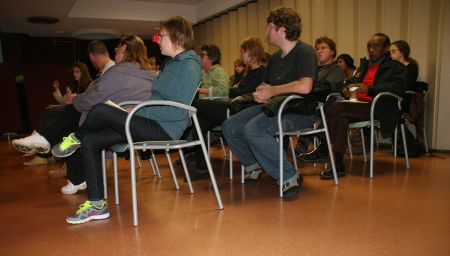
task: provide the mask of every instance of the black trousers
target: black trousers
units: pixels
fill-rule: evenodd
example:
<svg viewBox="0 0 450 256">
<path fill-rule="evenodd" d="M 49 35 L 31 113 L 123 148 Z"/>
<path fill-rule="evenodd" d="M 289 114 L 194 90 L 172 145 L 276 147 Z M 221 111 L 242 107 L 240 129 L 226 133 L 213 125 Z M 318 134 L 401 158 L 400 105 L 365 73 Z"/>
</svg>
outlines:
<svg viewBox="0 0 450 256">
<path fill-rule="evenodd" d="M 53 146 L 60 142 L 62 138 L 77 129 L 78 127 L 80 116 L 81 114 L 71 105 L 65 105 L 55 110 L 45 110 L 50 112 L 46 118 L 53 120 L 49 121 L 42 121 L 39 130 L 38 129 L 39 134 L 46 138 L 52 147 Z M 44 117 L 46 114 L 44 111 Z"/>
<path fill-rule="evenodd" d="M 101 151 L 106 148 L 118 143 L 126 142 L 125 123 L 128 113 L 114 107 L 104 104 L 98 104 L 91 109 L 84 124 L 75 132 L 76 137 L 81 140 L 81 149 L 76 151 L 75 153 L 66 159 L 69 180 L 74 184 L 79 184 L 85 180 L 87 185 L 88 195 L 88 200 L 99 200 L 104 199 L 104 191 L 102 175 Z M 134 141 L 153 140 L 168 140 L 172 139 L 161 127 L 157 122 L 149 119 L 138 116 L 134 116 L 130 124 L 132 137 Z"/>
<path fill-rule="evenodd" d="M 356 103 L 340 102 L 336 102 L 329 107 L 326 111 L 326 116 L 327 122 L 331 143 L 334 144 L 334 150 L 343 155 L 345 152 L 347 145 L 347 133 L 348 127 L 351 122 L 364 121 L 370 120 L 370 111 L 371 103 Z"/>
<path fill-rule="evenodd" d="M 226 113 L 228 102 L 223 100 L 215 100 L 199 99 L 194 101 L 192 105 L 197 108 L 197 116 L 201 130 L 202 134 L 204 137 L 206 144 L 206 137 L 207 131 L 213 128 L 222 124 L 227 118 Z M 195 150 L 196 158 L 196 167 L 201 170 L 207 169 L 206 162 L 205 162 L 201 147 L 197 146 Z M 198 139 L 198 134 L 193 130 L 193 139 Z"/>
</svg>

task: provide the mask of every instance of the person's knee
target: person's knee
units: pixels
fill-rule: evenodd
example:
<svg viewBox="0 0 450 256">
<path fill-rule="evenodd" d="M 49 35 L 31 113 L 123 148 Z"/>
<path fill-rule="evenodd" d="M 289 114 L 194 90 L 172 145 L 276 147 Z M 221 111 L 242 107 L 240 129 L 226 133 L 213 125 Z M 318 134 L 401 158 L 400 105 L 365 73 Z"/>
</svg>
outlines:
<svg viewBox="0 0 450 256">
<path fill-rule="evenodd" d="M 109 109 L 109 105 L 103 104 L 97 104 L 91 108 L 90 113 L 93 115 L 101 113 L 103 113 Z"/>
<path fill-rule="evenodd" d="M 81 139 L 82 150 L 85 151 L 98 151 L 102 149 L 104 149 L 99 146 L 99 137 L 97 136 L 93 136 L 89 133 L 85 133 Z"/>
<path fill-rule="evenodd" d="M 257 125 L 253 122 L 250 122 L 246 124 L 242 130 L 244 139 L 249 142 L 255 142 L 257 143 L 261 137 L 264 137 L 264 132 L 262 128 Z"/>
<path fill-rule="evenodd" d="M 326 114 L 332 116 L 336 115 L 344 111 L 344 104 L 341 102 L 334 102 L 330 107 L 326 109 Z"/>
<path fill-rule="evenodd" d="M 232 137 L 233 135 L 234 130 L 235 130 L 233 122 L 229 119 L 223 123 L 221 127 L 222 129 L 222 133 L 226 138 L 228 137 Z"/>
</svg>

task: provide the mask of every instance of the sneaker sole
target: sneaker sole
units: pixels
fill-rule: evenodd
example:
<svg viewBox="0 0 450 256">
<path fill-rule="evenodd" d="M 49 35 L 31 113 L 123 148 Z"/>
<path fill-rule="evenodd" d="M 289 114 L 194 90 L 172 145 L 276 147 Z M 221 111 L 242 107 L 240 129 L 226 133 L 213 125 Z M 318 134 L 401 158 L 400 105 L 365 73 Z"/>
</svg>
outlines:
<svg viewBox="0 0 450 256">
<path fill-rule="evenodd" d="M 106 219 L 110 217 L 110 213 L 109 212 L 104 214 L 98 215 L 94 215 L 89 217 L 82 220 L 74 221 L 66 219 L 66 222 L 70 224 L 82 224 L 88 222 L 92 220 L 99 220 Z"/>
<path fill-rule="evenodd" d="M 334 179 L 334 175 L 332 176 L 324 176 L 320 175 L 320 179 L 323 180 L 329 180 Z M 340 177 L 342 177 L 346 175 L 345 173 L 341 173 L 337 172 L 337 176 Z"/>
<path fill-rule="evenodd" d="M 285 191 L 288 192 L 285 197 L 284 193 L 283 196 L 283 200 L 290 200 L 294 199 L 296 195 L 300 192 L 302 185 L 303 187 L 303 183 L 304 179 L 303 176 L 299 176 L 298 182 L 298 186 L 297 187 L 293 187 L 291 190 Z"/>
<path fill-rule="evenodd" d="M 80 191 L 82 190 L 86 190 L 86 186 L 81 188 L 80 188 L 75 191 L 76 192 L 70 193 L 63 192 L 62 188 L 61 190 L 61 193 L 67 195 L 71 195 L 75 194 Z"/>
<path fill-rule="evenodd" d="M 12 143 L 13 148 L 16 149 L 16 150 L 21 152 L 27 154 L 35 152 L 35 148 L 34 147 L 30 147 L 20 144 L 16 144 Z"/>
<path fill-rule="evenodd" d="M 299 160 L 307 163 L 320 162 L 325 162 L 329 159 L 327 158 L 322 158 L 311 160 L 313 159 L 305 159 L 298 157 L 296 158 L 299 159 Z"/>
<path fill-rule="evenodd" d="M 57 151 L 56 145 L 53 149 L 52 147 L 51 153 L 56 157 L 63 158 L 70 156 L 76 152 L 81 146 L 77 146 L 74 150 L 71 151 L 66 153 L 67 154 L 61 154 L 61 152 Z"/>
<path fill-rule="evenodd" d="M 50 152 L 50 148 L 39 146 L 35 146 L 35 149 L 37 153 L 42 154 L 46 154 Z"/>
<path fill-rule="evenodd" d="M 294 198 L 300 191 L 300 186 L 295 186 L 297 187 L 294 187 L 288 190 L 283 193 L 283 200 L 290 200 Z"/>
</svg>

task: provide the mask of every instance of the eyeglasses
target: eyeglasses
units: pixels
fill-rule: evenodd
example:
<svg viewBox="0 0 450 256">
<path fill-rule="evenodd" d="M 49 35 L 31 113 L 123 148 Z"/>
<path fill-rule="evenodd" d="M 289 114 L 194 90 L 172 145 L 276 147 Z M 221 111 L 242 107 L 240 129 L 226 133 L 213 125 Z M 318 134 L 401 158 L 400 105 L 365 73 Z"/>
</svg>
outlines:
<svg viewBox="0 0 450 256">
<path fill-rule="evenodd" d="M 392 49 L 391 48 L 390 53 L 393 54 L 397 51 L 399 51 L 399 49 Z"/>
<path fill-rule="evenodd" d="M 207 56 L 209 55 L 206 53 L 201 52 L 201 53 L 198 54 L 200 57 Z"/>
<path fill-rule="evenodd" d="M 167 32 L 166 34 L 159 33 L 157 34 L 158 40 L 159 41 L 163 40 L 162 39 L 162 37 L 167 36 L 168 36 Z"/>
<path fill-rule="evenodd" d="M 119 46 L 115 48 L 114 51 L 117 53 L 122 46 Z"/>
</svg>

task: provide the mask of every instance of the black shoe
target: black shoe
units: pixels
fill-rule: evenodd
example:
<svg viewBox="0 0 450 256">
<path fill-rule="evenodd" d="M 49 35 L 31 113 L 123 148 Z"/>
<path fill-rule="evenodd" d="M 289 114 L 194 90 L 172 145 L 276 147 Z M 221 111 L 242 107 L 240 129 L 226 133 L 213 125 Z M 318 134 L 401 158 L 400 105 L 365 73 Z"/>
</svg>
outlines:
<svg viewBox="0 0 450 256">
<path fill-rule="evenodd" d="M 196 159 L 196 157 L 195 152 L 188 152 L 190 153 L 185 153 L 184 156 L 186 164 L 188 164 L 195 163 Z M 182 165 L 181 158 L 175 161 L 175 165 L 181 166 Z"/>
<path fill-rule="evenodd" d="M 150 150 L 142 151 L 141 149 L 140 154 L 141 161 L 142 160 L 149 160 L 151 157 L 151 152 Z"/>
<path fill-rule="evenodd" d="M 209 172 L 206 170 L 195 170 L 190 176 L 191 181 L 201 180 L 204 179 L 208 179 L 209 177 Z M 184 178 L 185 181 L 188 181 L 186 180 L 188 179 Z"/>
<path fill-rule="evenodd" d="M 300 189 L 303 183 L 303 176 L 300 175 L 296 180 L 286 182 L 283 186 L 283 199 L 285 200 L 289 200 L 294 198 L 300 191 Z"/>
<path fill-rule="evenodd" d="M 298 157 L 298 159 L 304 162 L 310 162 L 327 161 L 328 159 L 328 154 L 327 152 L 323 152 L 318 148 L 317 148 L 312 151 L 308 153 L 300 154 Z"/>
<path fill-rule="evenodd" d="M 334 179 L 334 177 L 333 172 L 331 168 L 328 168 L 321 172 L 320 176 L 322 180 L 327 180 Z M 336 172 L 338 177 L 346 176 L 345 171 L 339 170 L 337 168 Z"/>
</svg>

